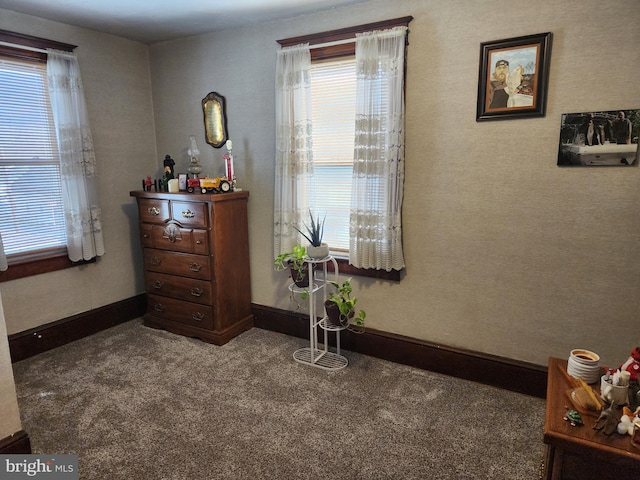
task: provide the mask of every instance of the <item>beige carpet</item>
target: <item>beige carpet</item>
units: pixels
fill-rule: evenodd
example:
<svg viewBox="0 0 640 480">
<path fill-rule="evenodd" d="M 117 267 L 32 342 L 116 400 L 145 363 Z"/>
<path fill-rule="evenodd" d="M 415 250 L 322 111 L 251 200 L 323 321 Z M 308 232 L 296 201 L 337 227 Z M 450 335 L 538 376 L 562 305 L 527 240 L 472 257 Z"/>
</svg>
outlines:
<svg viewBox="0 0 640 480">
<path fill-rule="evenodd" d="M 304 340 L 255 328 L 221 347 L 145 327 L 135 320 L 13 365 L 24 430 L 29 433 L 34 453 L 78 453 L 81 479 L 183 479 L 187 480 L 224 479 L 485 479 L 498 480 L 537 479 L 543 455 L 544 400 L 440 375 L 345 351 L 350 363 L 344 371 L 328 372 L 296 363 L 292 352 L 308 344 Z"/>
</svg>

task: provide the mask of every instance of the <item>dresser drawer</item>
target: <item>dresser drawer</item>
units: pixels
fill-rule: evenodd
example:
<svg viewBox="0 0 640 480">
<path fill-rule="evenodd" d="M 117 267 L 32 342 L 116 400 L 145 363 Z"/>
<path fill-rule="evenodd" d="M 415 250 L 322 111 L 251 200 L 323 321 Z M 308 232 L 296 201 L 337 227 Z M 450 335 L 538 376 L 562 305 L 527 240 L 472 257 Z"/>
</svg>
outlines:
<svg viewBox="0 0 640 480">
<path fill-rule="evenodd" d="M 172 200 L 170 205 L 172 218 L 181 225 L 206 228 L 208 224 L 207 208 L 207 204 L 202 202 L 174 201 Z"/>
<path fill-rule="evenodd" d="M 142 224 L 140 229 L 141 235 L 141 243 L 145 247 L 205 255 L 209 253 L 207 238 L 207 231 L 198 229 L 181 228 L 170 222 L 167 226 L 148 224 Z"/>
<path fill-rule="evenodd" d="M 212 300 L 211 285 L 210 281 L 193 279 L 168 275 L 155 272 L 146 272 L 145 277 L 146 290 L 148 293 L 165 296 L 187 301 L 206 304 L 211 304 Z"/>
<path fill-rule="evenodd" d="M 211 280 L 211 272 L 208 256 L 174 252 L 156 249 L 144 248 L 144 262 L 146 270 L 155 272 L 164 273 L 198 279 Z"/>
<path fill-rule="evenodd" d="M 139 218 L 141 222 L 160 223 L 165 223 L 170 219 L 169 200 L 153 199 L 139 199 Z"/>
<path fill-rule="evenodd" d="M 206 329 L 213 329 L 214 322 L 213 309 L 208 306 L 149 294 L 148 296 L 147 309 L 147 314 L 156 317 Z"/>
</svg>

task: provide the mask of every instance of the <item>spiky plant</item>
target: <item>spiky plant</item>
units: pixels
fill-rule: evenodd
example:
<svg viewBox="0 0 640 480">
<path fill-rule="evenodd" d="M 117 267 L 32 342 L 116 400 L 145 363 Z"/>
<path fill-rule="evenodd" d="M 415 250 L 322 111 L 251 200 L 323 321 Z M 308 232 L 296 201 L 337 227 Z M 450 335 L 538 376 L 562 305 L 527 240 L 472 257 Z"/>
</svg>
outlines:
<svg viewBox="0 0 640 480">
<path fill-rule="evenodd" d="M 310 225 L 304 224 L 306 229 L 307 233 L 294 226 L 294 227 L 303 237 L 307 239 L 312 246 L 317 247 L 321 246 L 323 237 L 324 229 L 324 225 L 326 218 L 326 213 L 324 218 L 320 221 L 319 217 L 315 219 L 310 209 L 309 213 L 311 221 Z"/>
</svg>

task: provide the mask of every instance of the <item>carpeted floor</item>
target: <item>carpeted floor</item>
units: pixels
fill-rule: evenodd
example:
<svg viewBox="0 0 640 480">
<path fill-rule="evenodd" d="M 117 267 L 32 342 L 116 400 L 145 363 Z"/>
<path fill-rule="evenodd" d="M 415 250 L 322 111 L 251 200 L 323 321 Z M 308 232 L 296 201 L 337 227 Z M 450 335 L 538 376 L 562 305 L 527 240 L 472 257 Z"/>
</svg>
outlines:
<svg viewBox="0 0 640 480">
<path fill-rule="evenodd" d="M 294 362 L 292 352 L 309 344 L 301 339 L 254 328 L 221 347 L 142 326 L 141 320 L 135 320 L 13 365 L 24 431 L 29 434 L 34 453 L 78 453 L 81 479 L 112 480 L 180 479 L 191 480 L 228 479 L 421 479 L 485 479 L 498 480 L 537 479 L 544 452 L 542 438 L 545 405 L 543 400 L 347 352 L 349 367 L 338 372 L 328 372 Z"/>
</svg>

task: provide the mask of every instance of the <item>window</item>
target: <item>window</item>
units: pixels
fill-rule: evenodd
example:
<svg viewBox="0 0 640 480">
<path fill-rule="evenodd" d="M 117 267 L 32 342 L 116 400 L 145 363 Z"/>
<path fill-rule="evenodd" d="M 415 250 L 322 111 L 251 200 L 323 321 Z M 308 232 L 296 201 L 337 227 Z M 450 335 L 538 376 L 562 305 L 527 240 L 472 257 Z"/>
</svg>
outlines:
<svg viewBox="0 0 640 480">
<path fill-rule="evenodd" d="M 355 110 L 356 78 L 355 57 L 350 56 L 345 59 L 320 60 L 312 63 L 311 73 L 312 143 L 314 165 L 315 191 L 321 193 L 317 195 L 315 208 L 317 215 L 322 215 L 326 212 L 326 216 L 324 239 L 331 247 L 333 252 L 338 254 L 349 252 L 349 231 L 350 197 L 353 166 L 353 159 L 355 128 Z"/>
<path fill-rule="evenodd" d="M 67 256 L 65 225 L 62 210 L 62 195 L 57 141 L 48 96 L 45 48 L 52 48 L 71 52 L 75 46 L 21 34 L 0 30 L 0 137 L 0 229 L 10 268 L 0 274 L 0 282 L 74 266 Z"/>
<path fill-rule="evenodd" d="M 3 87 L 0 91 L 0 208 L 3 213 L 0 217 L 0 224 L 6 255 L 12 255 L 53 248 L 64 248 L 66 241 L 57 140 L 49 99 L 46 70 L 46 64 L 28 60 L 0 57 L 0 83 Z"/>
<path fill-rule="evenodd" d="M 388 29 L 397 26 L 407 26 L 413 17 L 405 17 L 397 19 L 279 41 L 283 48 L 306 43 L 311 44 L 311 68 L 310 73 L 312 138 L 310 143 L 313 159 L 315 202 L 313 206 L 317 216 L 327 212 L 327 220 L 325 224 L 325 241 L 330 244 L 333 255 L 349 257 L 350 235 L 352 178 L 356 130 L 356 76 L 355 43 L 348 39 L 354 39 L 357 33 Z M 395 270 L 388 272 L 382 270 L 354 268 L 346 258 L 340 262 L 340 271 L 345 273 L 399 280 L 399 271 Z M 385 85 L 376 84 L 371 94 L 379 96 L 380 92 L 386 92 Z"/>
</svg>

